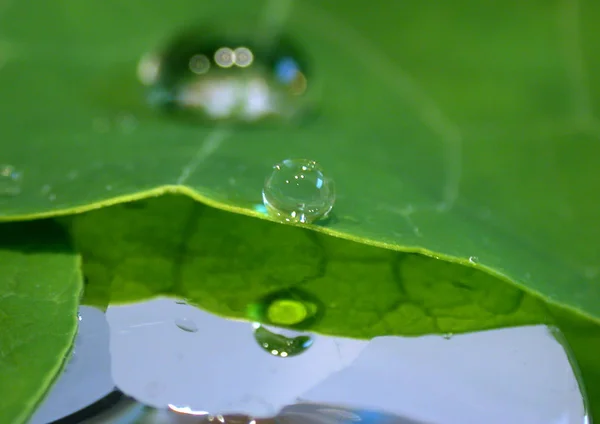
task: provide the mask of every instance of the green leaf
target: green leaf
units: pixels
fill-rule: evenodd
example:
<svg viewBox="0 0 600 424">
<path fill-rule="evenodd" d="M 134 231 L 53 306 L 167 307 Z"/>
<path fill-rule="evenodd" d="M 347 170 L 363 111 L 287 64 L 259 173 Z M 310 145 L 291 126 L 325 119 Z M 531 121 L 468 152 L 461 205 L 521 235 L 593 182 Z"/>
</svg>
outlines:
<svg viewBox="0 0 600 424">
<path fill-rule="evenodd" d="M 0 224 L 0 391 L 2 398 L 0 405 L 0 422 L 18 424 L 26 421 L 56 377 L 69 353 L 77 328 L 77 308 L 82 287 L 79 256 L 73 252 L 64 234 L 56 224 L 46 221 L 24 224 Z"/>
<path fill-rule="evenodd" d="M 117 206 L 72 217 L 67 221 L 77 249 L 82 253 L 87 284 L 84 302 L 96 305 L 131 302 L 164 294 L 182 297 L 212 312 L 231 317 L 249 319 L 246 307 L 273 293 L 300 290 L 310 295 L 320 310 L 320 319 L 310 330 L 361 338 L 369 338 L 384 334 L 415 335 L 434 333 L 455 333 L 507 326 L 545 322 L 550 319 L 543 302 L 479 270 L 413 254 L 395 252 L 318 234 L 302 228 L 274 224 L 220 211 L 200 204 L 184 196 L 167 196 L 161 198 Z"/>
<path fill-rule="evenodd" d="M 415 254 L 395 252 L 323 235 L 297 227 L 278 225 L 216 210 L 181 196 L 167 196 L 120 205 L 63 219 L 84 259 L 83 267 L 87 282 L 83 303 L 102 307 L 110 303 L 128 303 L 160 295 L 177 296 L 217 314 L 235 318 L 252 319 L 247 308 L 274 293 L 292 296 L 299 289 L 319 306 L 319 320 L 310 324 L 311 331 L 361 338 L 389 335 L 415 336 L 434 333 L 448 334 L 524 324 L 555 323 L 564 333 L 578 363 L 573 365 L 575 370 L 580 366 L 590 401 L 590 413 L 600 411 L 600 366 L 596 353 L 600 337 L 600 327 L 569 312 L 553 307 L 549 310 L 541 301 L 509 284 L 472 267 L 458 265 Z"/>
<path fill-rule="evenodd" d="M 4 138 L 12 141 L 3 148 L 2 160 L 23 172 L 20 195 L 0 197 L 0 213 L 5 221 L 68 213 L 169 191 L 186 193 L 213 206 L 255 216 L 263 181 L 274 162 L 297 155 L 317 160 L 337 183 L 338 199 L 332 220 L 318 228 L 324 232 L 379 246 L 434 253 L 441 258 L 463 262 L 475 255 L 483 268 L 596 320 L 600 319 L 600 251 L 590 247 L 600 238 L 597 161 L 600 151 L 597 118 L 599 61 L 593 50 L 600 40 L 600 6 L 592 0 L 482 2 L 474 0 L 438 3 L 373 1 L 358 1 L 325 3 L 315 0 L 274 3 L 265 1 L 199 2 L 188 0 L 119 3 L 115 0 L 81 2 L 40 0 L 33 9 L 27 2 L 12 2 L 0 14 L 3 64 L 0 83 L 0 97 L 7 107 L 0 117 Z M 282 31 L 304 50 L 311 67 L 309 83 L 319 107 L 317 119 L 299 126 L 267 124 L 249 128 L 195 125 L 149 110 L 135 75 L 137 60 L 191 23 L 219 28 L 233 27 L 250 37 Z M 122 125 L 123 114 L 135 117 L 138 126 L 132 131 Z"/>
<path fill-rule="evenodd" d="M 265 218 L 253 208 L 259 203 L 262 184 L 273 163 L 292 156 L 316 159 L 337 183 L 338 198 L 332 219 L 314 228 L 321 232 L 396 250 L 421 252 L 465 264 L 472 255 L 478 257 L 477 267 L 595 320 L 600 321 L 600 250 L 592 248 L 600 237 L 597 160 L 600 148 L 597 117 L 600 62 L 595 52 L 599 39 L 600 5 L 592 0 L 506 1 L 500 3 L 469 0 L 436 3 L 350 0 L 345 2 L 233 0 L 227 2 L 90 0 L 86 2 L 39 0 L 34 3 L 12 1 L 0 4 L 0 126 L 2 130 L 0 191 L 0 220 L 14 220 L 66 214 L 166 192 L 182 192 L 215 207 Z M 134 73 L 139 58 L 190 24 L 208 24 L 218 28 L 233 27 L 251 37 L 282 31 L 303 48 L 311 66 L 309 88 L 319 107 L 317 120 L 301 125 L 260 125 L 253 128 L 195 125 L 158 114 L 147 107 Z M 120 263 L 128 285 L 148 265 L 143 258 L 127 263 L 114 258 L 109 267 L 98 265 L 100 273 Z M 21 173 L 17 187 L 5 188 L 8 165 Z M 409 295 L 424 302 L 437 301 L 416 290 Z M 308 254 L 302 269 L 314 269 Z M 432 264 L 432 275 L 446 275 Z M 464 324 L 463 329 L 475 328 L 478 322 Z M 193 296 L 197 287 L 184 287 Z M 130 116 L 138 123 L 132 132 Z M 366 263 L 356 273 L 368 271 Z"/>
<path fill-rule="evenodd" d="M 588 403 L 588 412 L 594 421 L 600 416 L 600 362 L 597 354 L 600 350 L 600 326 L 583 319 L 575 314 L 571 314 L 563 310 L 554 309 L 552 312 L 559 327 L 562 333 L 558 340 L 562 342 L 573 361 L 572 366 L 575 371 L 580 370 L 580 374 L 577 378 L 582 378 L 586 391 Z"/>
</svg>

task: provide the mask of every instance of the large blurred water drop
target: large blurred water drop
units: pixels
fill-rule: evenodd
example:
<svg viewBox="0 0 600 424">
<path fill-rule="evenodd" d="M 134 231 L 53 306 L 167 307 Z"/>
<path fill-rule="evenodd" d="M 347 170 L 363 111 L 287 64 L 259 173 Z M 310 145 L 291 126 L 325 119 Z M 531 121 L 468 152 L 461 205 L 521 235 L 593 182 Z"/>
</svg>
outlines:
<svg viewBox="0 0 600 424">
<path fill-rule="evenodd" d="M 184 33 L 157 51 L 146 54 L 140 60 L 137 71 L 140 82 L 147 87 L 147 100 L 153 106 L 166 111 L 177 111 L 189 113 L 198 118 L 252 122 L 268 117 L 286 119 L 298 116 L 306 109 L 305 93 L 308 87 L 305 62 L 292 44 L 282 39 L 266 45 L 252 41 L 252 37 L 218 36 L 204 29 Z"/>
</svg>

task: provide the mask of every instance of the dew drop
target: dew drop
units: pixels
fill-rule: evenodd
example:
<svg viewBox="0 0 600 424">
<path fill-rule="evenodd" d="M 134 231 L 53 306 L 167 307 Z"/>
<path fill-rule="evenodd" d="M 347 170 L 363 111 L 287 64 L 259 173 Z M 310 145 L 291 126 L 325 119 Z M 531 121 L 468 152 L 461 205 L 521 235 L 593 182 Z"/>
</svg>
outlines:
<svg viewBox="0 0 600 424">
<path fill-rule="evenodd" d="M 443 333 L 443 337 L 445 340 L 449 340 L 453 337 L 453 333 L 445 333 L 444 335 Z"/>
<path fill-rule="evenodd" d="M 478 263 L 479 260 L 477 256 L 470 256 L 469 258 L 469 262 L 472 264 L 474 264 Z"/>
<path fill-rule="evenodd" d="M 194 333 L 198 331 L 198 328 L 194 321 L 190 319 L 186 318 L 179 318 L 175 320 L 175 322 L 176 326 L 185 331 L 188 332 Z"/>
<path fill-rule="evenodd" d="M 284 358 L 298 355 L 306 351 L 313 343 L 313 338 L 309 335 L 304 334 L 282 329 L 268 329 L 263 325 L 256 323 L 253 324 L 254 330 L 254 337 L 259 346 L 264 350 L 274 356 L 278 356 Z"/>
<path fill-rule="evenodd" d="M 296 48 L 282 37 L 267 47 L 245 37 L 219 36 L 203 28 L 182 34 L 156 51 L 144 55 L 139 62 L 137 72 L 139 81 L 147 87 L 147 99 L 150 105 L 171 112 L 176 111 L 211 120 L 230 120 L 252 122 L 267 117 L 290 118 L 300 115 L 306 108 L 307 87 L 306 66 Z"/>
<path fill-rule="evenodd" d="M 326 177 L 322 169 L 315 161 L 303 159 L 287 159 L 274 166 L 271 175 L 267 178 L 262 192 L 263 202 L 270 215 L 287 222 L 300 223 L 311 223 L 319 219 L 327 217 L 335 202 L 335 189 L 333 180 Z"/>
<path fill-rule="evenodd" d="M 310 327 L 320 319 L 323 308 L 320 305 L 318 300 L 311 295 L 301 290 L 295 289 L 286 289 L 271 293 L 248 306 L 247 313 L 248 318 L 256 322 L 278 326 L 299 329 L 305 329 Z"/>
<path fill-rule="evenodd" d="M 78 312 L 77 315 L 77 319 L 78 321 L 82 321 L 82 317 L 80 312 Z"/>
<path fill-rule="evenodd" d="M 64 371 L 65 373 L 70 372 L 72 367 L 78 362 L 78 356 L 80 355 L 77 355 L 76 348 L 73 348 L 69 353 L 65 355 L 64 359 L 66 360 L 66 365 Z"/>
<path fill-rule="evenodd" d="M 15 167 L 5 164 L 0 164 L 0 196 L 13 196 L 18 195 L 21 191 L 22 173 L 18 171 Z"/>
</svg>

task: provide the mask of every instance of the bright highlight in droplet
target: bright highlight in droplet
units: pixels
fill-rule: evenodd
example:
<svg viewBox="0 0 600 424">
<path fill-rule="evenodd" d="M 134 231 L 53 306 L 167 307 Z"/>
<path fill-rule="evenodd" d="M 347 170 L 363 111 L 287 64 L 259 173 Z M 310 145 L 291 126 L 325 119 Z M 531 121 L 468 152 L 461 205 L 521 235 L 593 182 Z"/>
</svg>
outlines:
<svg viewBox="0 0 600 424">
<path fill-rule="evenodd" d="M 189 67 L 192 72 L 198 75 L 202 75 L 208 72 L 210 68 L 210 61 L 206 55 L 198 54 L 191 57 L 189 63 Z"/>
<path fill-rule="evenodd" d="M 214 57 L 215 63 L 221 67 L 225 68 L 229 68 L 234 64 L 235 56 L 233 50 L 227 47 L 222 47 L 216 51 Z"/>
<path fill-rule="evenodd" d="M 254 58 L 253 54 L 249 48 L 243 47 L 239 47 L 234 50 L 233 55 L 233 59 L 235 64 L 240 67 L 244 68 L 250 66 L 252 63 Z"/>
</svg>

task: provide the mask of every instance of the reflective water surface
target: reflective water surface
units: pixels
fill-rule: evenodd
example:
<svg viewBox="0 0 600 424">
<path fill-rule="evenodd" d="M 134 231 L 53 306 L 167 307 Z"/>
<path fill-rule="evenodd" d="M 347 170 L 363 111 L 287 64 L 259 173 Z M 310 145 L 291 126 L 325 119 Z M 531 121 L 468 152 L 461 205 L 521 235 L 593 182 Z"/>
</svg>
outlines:
<svg viewBox="0 0 600 424">
<path fill-rule="evenodd" d="M 564 349 L 545 326 L 521 327 L 454 336 L 448 340 L 436 335 L 414 338 L 380 337 L 368 341 L 313 335 L 314 344 L 306 352 L 283 360 L 264 351 L 255 341 L 251 323 L 224 319 L 172 299 L 163 298 L 132 305 L 110 307 L 105 314 L 92 308 L 82 307 L 79 333 L 73 358 L 63 375 L 31 421 L 35 424 L 54 422 L 80 422 L 87 405 L 87 422 L 129 423 L 212 422 L 244 422 L 321 423 L 382 422 L 451 424 L 478 423 L 577 424 L 588 423 L 579 386 Z M 183 316 L 195 323 L 197 332 L 182 331 L 174 323 Z M 105 402 L 92 405 L 104 397 Z"/>
</svg>

